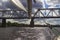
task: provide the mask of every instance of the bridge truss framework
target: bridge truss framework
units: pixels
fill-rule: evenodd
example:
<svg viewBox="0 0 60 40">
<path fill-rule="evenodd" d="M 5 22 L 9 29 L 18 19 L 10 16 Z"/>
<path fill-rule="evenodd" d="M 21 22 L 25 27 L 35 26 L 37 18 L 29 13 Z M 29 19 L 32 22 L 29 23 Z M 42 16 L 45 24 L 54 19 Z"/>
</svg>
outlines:
<svg viewBox="0 0 60 40">
<path fill-rule="evenodd" d="M 60 25 L 49 25 L 51 24 L 43 25 L 36 25 L 34 24 L 34 19 L 43 19 L 48 18 L 46 19 L 51 18 L 60 18 L 60 8 L 45 8 L 47 9 L 43 8 L 41 9 L 39 9 L 35 12 L 37 13 L 32 14 L 35 16 L 32 16 L 31 20 L 33 23 L 31 24 L 31 23 L 30 21 L 30 25 L 28 25 L 26 26 L 29 27 L 30 26 L 31 28 L 31 25 L 33 26 L 32 27 L 60 27 Z M 20 10 L 0 10 L 0 13 L 2 13 L 2 17 L 1 15 L 0 19 L 2 19 L 2 26 L 6 26 L 6 19 L 30 19 L 29 16 L 26 16 L 27 12 L 26 14 L 24 11 Z M 21 16 L 17 17 L 7 16 L 9 17 L 4 17 L 5 12 L 6 13 L 10 15 L 14 14 L 12 15 L 14 15 L 15 12 L 16 14 L 20 13 L 23 12 L 22 14 L 22 16 L 24 16 L 25 14 L 25 17 L 22 17 Z M 38 17 L 35 15 L 39 14 L 41 16 Z M 44 11 L 44 12 L 43 13 L 43 11 Z M 9 14 L 9 12 L 10 12 L 10 13 Z M 50 14 L 51 14 L 51 15 L 50 16 Z M 55 14 L 55 15 L 54 16 L 54 14 Z M 18 16 L 19 15 L 17 15 L 17 16 Z"/>
</svg>

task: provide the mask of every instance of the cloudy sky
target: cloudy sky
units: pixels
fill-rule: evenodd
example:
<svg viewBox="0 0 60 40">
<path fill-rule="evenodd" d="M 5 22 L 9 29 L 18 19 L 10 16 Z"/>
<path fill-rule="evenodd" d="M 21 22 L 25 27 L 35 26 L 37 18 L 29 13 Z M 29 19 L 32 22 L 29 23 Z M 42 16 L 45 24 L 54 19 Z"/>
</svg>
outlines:
<svg viewBox="0 0 60 40">
<path fill-rule="evenodd" d="M 39 8 L 60 8 L 60 0 L 36 0 L 36 3 L 33 2 L 33 10 L 36 11 L 38 7 Z M 0 0 L 0 9 L 17 9 L 17 7 L 13 4 L 9 1 L 11 0 Z M 27 5 L 27 1 L 25 0 L 20 0 L 25 7 L 28 8 L 26 7 Z"/>
<path fill-rule="evenodd" d="M 45 3 L 51 6 L 49 7 L 53 7 L 51 8 L 56 7 L 60 8 L 60 0 L 44 0 L 47 2 Z"/>
<path fill-rule="evenodd" d="M 46 8 L 55 7 L 59 7 L 60 9 L 60 0 L 36 0 L 37 2 L 35 5 L 33 2 L 34 8 L 35 6 L 39 8 L 41 5 L 44 7 L 42 8 Z M 5 8 L 7 7 L 4 5 L 8 5 L 7 6 L 12 8 L 14 6 L 10 6 L 13 5 L 8 1 L 10 0 L 0 0 L 0 8 L 3 8 L 1 7 Z M 21 0 L 26 7 L 26 3 L 25 5 L 26 1 L 25 0 L 23 1 Z M 41 3 L 42 1 L 42 4 Z"/>
<path fill-rule="evenodd" d="M 14 5 L 9 1 L 11 0 L 0 0 L 0 8 L 4 9 L 5 8 L 9 8 L 13 9 L 16 8 L 15 5 Z M 33 2 L 33 7 L 39 8 L 42 7 L 43 4 L 42 3 L 37 1 L 35 5 Z M 27 6 L 26 0 L 22 1 L 24 0 L 20 0 L 25 7 Z"/>
</svg>

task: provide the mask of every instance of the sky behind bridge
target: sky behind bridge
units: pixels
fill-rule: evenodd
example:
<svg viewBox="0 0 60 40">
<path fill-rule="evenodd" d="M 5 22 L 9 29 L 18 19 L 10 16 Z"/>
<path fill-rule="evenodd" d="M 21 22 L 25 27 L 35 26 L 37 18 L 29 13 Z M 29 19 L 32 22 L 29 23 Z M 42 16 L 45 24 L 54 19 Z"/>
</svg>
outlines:
<svg viewBox="0 0 60 40">
<path fill-rule="evenodd" d="M 33 6 L 38 6 L 36 7 L 41 6 L 41 1 L 42 3 L 43 8 L 55 8 L 53 7 L 57 8 L 55 7 L 60 8 L 60 0 L 36 0 L 37 2 L 38 3 Z M 0 7 L 4 6 L 3 7 L 5 8 L 5 3 L 8 5 L 9 0 L 0 0 Z M 24 3 L 22 4 L 25 4 L 26 0 L 22 1 L 24 0 L 20 0 Z M 34 3 L 33 2 L 33 4 L 34 4 Z M 3 6 L 3 4 L 4 4 L 4 5 Z"/>
</svg>

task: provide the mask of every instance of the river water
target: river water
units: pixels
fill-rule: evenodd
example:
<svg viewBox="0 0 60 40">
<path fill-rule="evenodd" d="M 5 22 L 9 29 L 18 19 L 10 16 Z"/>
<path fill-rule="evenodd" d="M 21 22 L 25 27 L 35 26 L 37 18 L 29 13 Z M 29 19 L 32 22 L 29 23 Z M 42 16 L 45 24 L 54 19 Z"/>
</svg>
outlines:
<svg viewBox="0 0 60 40">
<path fill-rule="evenodd" d="M 55 34 L 51 31 L 52 30 L 47 27 L 42 28 L 44 27 L 32 27 L 34 28 L 30 27 L 9 27 L 7 28 L 0 28 L 0 40 L 52 40 L 55 35 L 53 35 Z"/>
</svg>

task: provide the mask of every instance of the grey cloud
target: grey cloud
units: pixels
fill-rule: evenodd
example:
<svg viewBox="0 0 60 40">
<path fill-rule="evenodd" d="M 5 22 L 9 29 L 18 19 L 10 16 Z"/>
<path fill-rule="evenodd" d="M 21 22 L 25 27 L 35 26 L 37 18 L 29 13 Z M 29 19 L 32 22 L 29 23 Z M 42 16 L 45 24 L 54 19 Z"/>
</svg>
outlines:
<svg viewBox="0 0 60 40">
<path fill-rule="evenodd" d="M 60 0 L 51 0 L 49 1 L 55 4 L 60 4 Z"/>
<path fill-rule="evenodd" d="M 0 8 L 7 8 L 14 9 L 18 9 L 17 6 L 16 6 L 11 2 L 9 1 L 11 0 L 9 0 L 6 2 L 2 2 L 2 0 L 0 0 L 0 2 L 1 2 L 3 6 L 0 6 Z M 33 8 L 41 8 L 42 7 L 42 3 L 37 2 L 35 5 L 33 2 Z M 22 0 L 21 1 L 26 8 L 27 6 L 27 1 L 25 0 L 24 1 Z"/>
<path fill-rule="evenodd" d="M 43 2 L 37 2 L 35 3 L 32 1 L 33 8 L 41 8 L 43 6 L 42 3 Z M 26 8 L 27 6 L 27 1 L 25 0 L 24 1 L 22 0 L 21 1 Z"/>
</svg>

